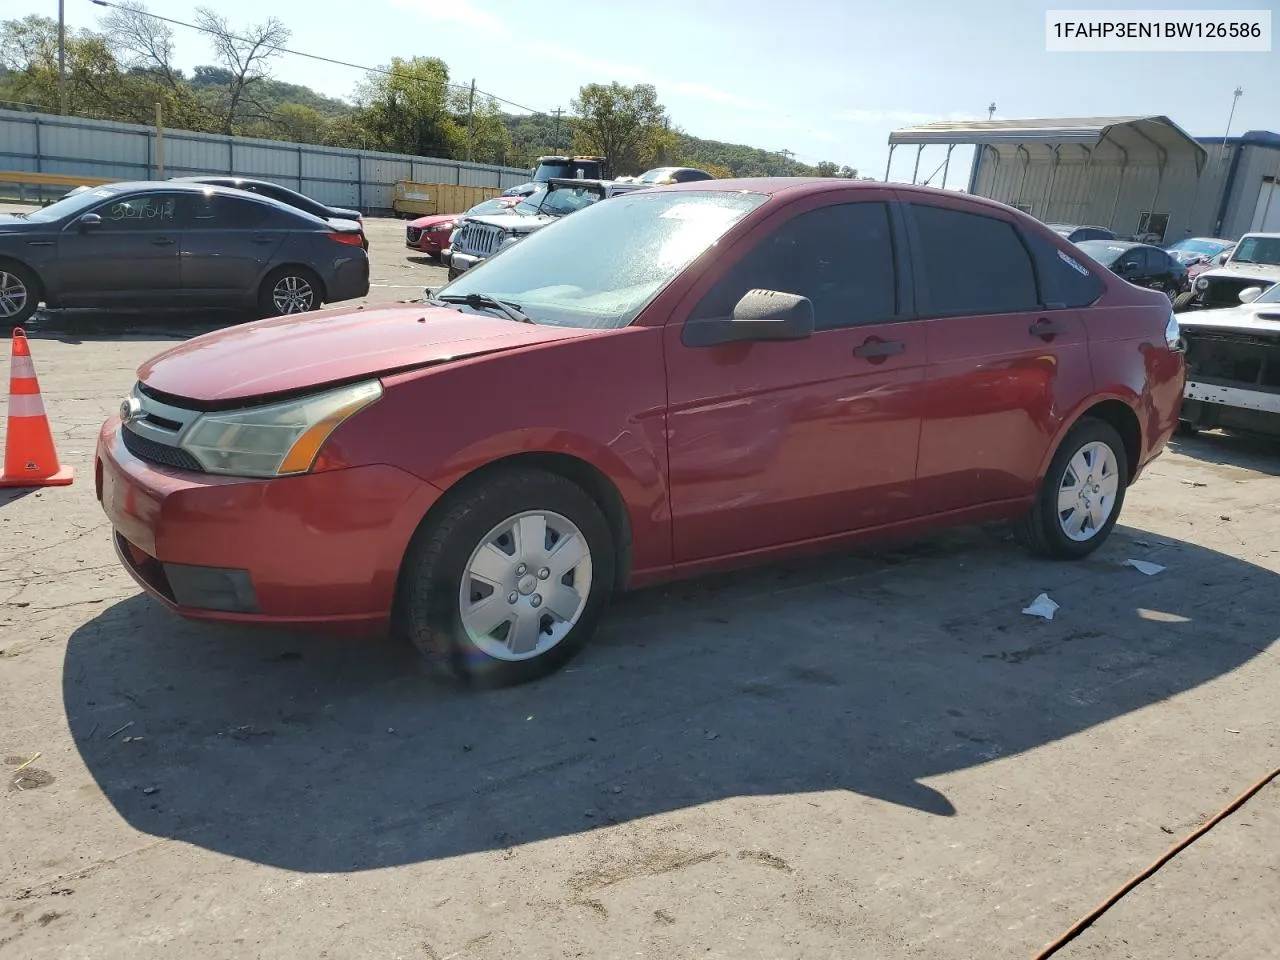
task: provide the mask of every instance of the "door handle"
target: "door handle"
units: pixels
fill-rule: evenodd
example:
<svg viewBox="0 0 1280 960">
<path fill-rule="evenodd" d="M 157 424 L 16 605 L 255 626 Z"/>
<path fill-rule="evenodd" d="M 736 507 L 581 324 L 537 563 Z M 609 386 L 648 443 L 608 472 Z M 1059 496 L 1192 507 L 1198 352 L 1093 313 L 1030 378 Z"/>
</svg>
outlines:
<svg viewBox="0 0 1280 960">
<path fill-rule="evenodd" d="M 882 362 L 890 356 L 896 355 L 905 351 L 905 343 L 898 341 L 886 341 L 871 337 L 852 350 L 854 356 L 872 362 Z"/>
<path fill-rule="evenodd" d="M 1029 333 L 1033 336 L 1047 340 L 1051 340 L 1055 335 L 1066 333 L 1068 329 L 1067 325 L 1059 321 L 1039 317 L 1029 328 Z"/>
<path fill-rule="evenodd" d="M 38 247 L 55 246 L 55 241 L 47 240 L 45 241 L 29 241 L 27 245 L 34 247 Z"/>
<path fill-rule="evenodd" d="M 164 237 L 156 237 L 152 239 L 151 244 L 159 246 L 172 245 L 174 241 L 170 238 Z"/>
<path fill-rule="evenodd" d="M 256 236 L 252 238 L 252 242 L 256 244 L 268 244 L 274 242 L 274 238 L 267 236 Z"/>
</svg>

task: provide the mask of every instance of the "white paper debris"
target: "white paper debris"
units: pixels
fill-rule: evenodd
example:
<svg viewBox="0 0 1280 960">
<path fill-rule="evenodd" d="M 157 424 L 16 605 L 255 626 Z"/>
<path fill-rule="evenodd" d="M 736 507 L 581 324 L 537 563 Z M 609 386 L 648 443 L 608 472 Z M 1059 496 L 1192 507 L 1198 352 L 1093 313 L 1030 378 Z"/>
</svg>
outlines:
<svg viewBox="0 0 1280 960">
<path fill-rule="evenodd" d="M 1123 564 L 1131 567 L 1148 576 L 1153 576 L 1165 570 L 1164 566 L 1147 561 L 1132 559 L 1126 559 Z"/>
<path fill-rule="evenodd" d="M 1059 605 L 1055 602 L 1045 593 L 1040 593 L 1030 605 L 1022 610 L 1023 614 L 1040 617 L 1046 620 L 1052 620 L 1056 611 L 1059 609 Z"/>
</svg>

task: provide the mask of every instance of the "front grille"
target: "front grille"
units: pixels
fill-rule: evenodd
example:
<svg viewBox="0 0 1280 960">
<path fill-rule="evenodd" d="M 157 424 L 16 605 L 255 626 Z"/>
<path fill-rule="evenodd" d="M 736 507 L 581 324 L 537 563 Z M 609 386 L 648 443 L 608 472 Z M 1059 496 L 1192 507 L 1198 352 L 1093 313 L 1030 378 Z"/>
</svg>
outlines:
<svg viewBox="0 0 1280 960">
<path fill-rule="evenodd" d="M 1255 286 L 1261 286 L 1264 290 L 1271 285 L 1264 281 L 1240 278 L 1218 277 L 1210 277 L 1208 286 L 1201 294 L 1201 300 L 1206 304 L 1227 307 L 1240 306 L 1239 293 L 1244 289 Z"/>
<path fill-rule="evenodd" d="M 456 246 L 464 252 L 470 254 L 483 257 L 491 256 L 506 234 L 500 228 L 479 224 L 468 224 L 461 229 Z"/>
<path fill-rule="evenodd" d="M 177 447 L 169 446 L 136 434 L 126 426 L 121 432 L 124 445 L 129 452 L 140 459 L 172 468 L 198 472 L 204 472 L 199 462 L 187 451 Z"/>
<path fill-rule="evenodd" d="M 407 227 L 406 232 L 406 239 L 409 244 L 416 244 L 419 240 L 422 231 L 420 229 L 413 227 Z"/>
</svg>

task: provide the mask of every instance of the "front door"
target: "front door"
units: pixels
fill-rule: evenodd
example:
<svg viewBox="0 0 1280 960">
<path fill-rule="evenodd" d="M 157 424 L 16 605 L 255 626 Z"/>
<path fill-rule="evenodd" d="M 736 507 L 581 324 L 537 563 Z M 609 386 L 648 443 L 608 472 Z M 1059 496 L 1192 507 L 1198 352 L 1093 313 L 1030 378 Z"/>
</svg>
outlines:
<svg viewBox="0 0 1280 960">
<path fill-rule="evenodd" d="M 1043 248 L 1049 241 L 1024 235 L 1004 212 L 944 197 L 906 203 L 918 310 L 929 319 L 929 357 L 926 398 L 921 430 L 918 491 L 934 514 L 1031 496 L 1042 461 L 1065 416 L 1093 389 L 1085 326 L 1075 303 L 1061 272 L 1087 285 L 1088 271 L 1068 255 Z"/>
<path fill-rule="evenodd" d="M 181 194 L 160 192 L 113 198 L 87 211 L 102 218 L 97 226 L 87 227 L 75 220 L 62 230 L 58 243 L 58 259 L 63 302 L 70 306 L 104 306 L 128 303 L 172 302 L 179 293 L 179 254 L 185 199 Z"/>
<path fill-rule="evenodd" d="M 689 319 L 727 316 L 748 289 L 763 288 L 804 295 L 814 303 L 816 331 L 808 340 L 692 346 L 684 343 L 682 319 L 669 322 L 665 330 L 668 379 L 668 443 L 674 558 L 679 563 L 749 552 L 895 522 L 919 512 L 913 494 L 926 346 L 924 325 L 912 321 L 896 268 L 893 196 L 886 190 L 861 189 L 812 197 L 783 210 L 728 250 L 721 261 L 727 265 L 690 312 Z"/>
</svg>

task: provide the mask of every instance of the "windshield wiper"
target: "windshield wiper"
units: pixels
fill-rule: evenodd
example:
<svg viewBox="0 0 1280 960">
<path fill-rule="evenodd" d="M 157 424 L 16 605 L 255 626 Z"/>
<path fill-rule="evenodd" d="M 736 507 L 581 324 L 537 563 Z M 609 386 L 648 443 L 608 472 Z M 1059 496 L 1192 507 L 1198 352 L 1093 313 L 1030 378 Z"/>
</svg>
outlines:
<svg viewBox="0 0 1280 960">
<path fill-rule="evenodd" d="M 472 293 L 464 295 L 447 294 L 433 297 L 435 301 L 444 303 L 465 305 L 475 309 L 486 308 L 495 309 L 503 313 L 511 320 L 524 323 L 535 324 L 536 322 L 521 310 L 518 304 L 504 301 L 484 293 Z"/>
</svg>

